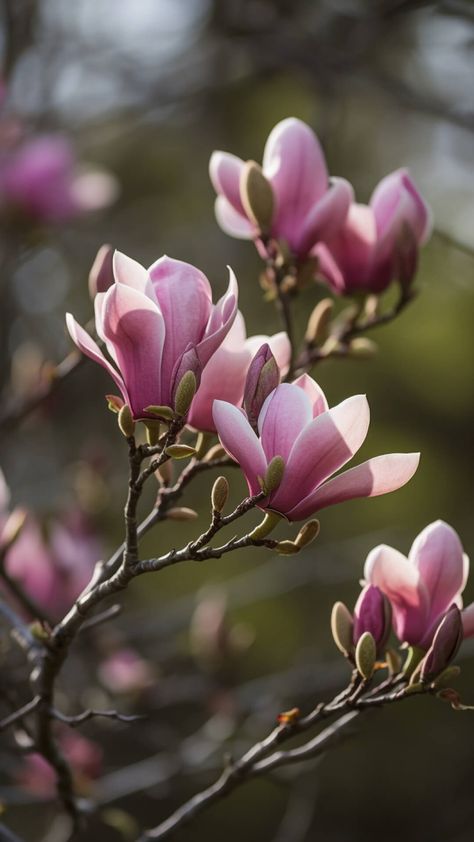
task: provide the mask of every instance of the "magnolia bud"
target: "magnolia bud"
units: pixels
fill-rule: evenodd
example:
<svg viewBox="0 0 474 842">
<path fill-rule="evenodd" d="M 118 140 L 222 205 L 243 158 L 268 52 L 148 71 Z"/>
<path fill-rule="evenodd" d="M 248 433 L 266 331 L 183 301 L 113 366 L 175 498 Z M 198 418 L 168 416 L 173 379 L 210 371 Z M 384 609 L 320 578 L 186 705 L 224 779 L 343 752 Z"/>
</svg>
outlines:
<svg viewBox="0 0 474 842">
<path fill-rule="evenodd" d="M 332 314 L 334 307 L 334 303 L 331 298 L 327 298 L 320 301 L 313 310 L 308 321 L 305 336 L 306 342 L 311 346 L 319 345 L 326 341 L 328 337 Z"/>
<path fill-rule="evenodd" d="M 240 179 L 240 198 L 245 211 L 248 217 L 261 232 L 268 232 L 271 226 L 273 216 L 274 204 L 274 198 L 272 186 L 265 177 L 260 166 L 255 161 L 247 161 L 243 168 Z"/>
<path fill-rule="evenodd" d="M 253 540 L 262 540 L 273 530 L 283 517 L 281 514 L 272 511 L 268 511 L 261 522 L 248 536 Z"/>
<path fill-rule="evenodd" d="M 170 508 L 166 513 L 166 518 L 177 521 L 187 521 L 194 520 L 198 518 L 198 514 L 195 510 L 185 507 L 178 507 L 174 508 Z"/>
<path fill-rule="evenodd" d="M 277 455 L 273 457 L 268 466 L 263 481 L 263 486 L 262 490 L 268 495 L 277 489 L 282 481 L 285 468 L 285 464 L 283 458 Z"/>
<path fill-rule="evenodd" d="M 229 495 L 229 484 L 227 480 L 224 476 L 220 476 L 215 481 L 211 493 L 211 502 L 213 511 L 216 512 L 221 513 L 225 506 Z"/>
<path fill-rule="evenodd" d="M 353 650 L 353 618 L 345 604 L 341 602 L 336 602 L 333 607 L 331 615 L 331 630 L 334 641 L 337 647 L 345 657 L 349 657 Z"/>
<path fill-rule="evenodd" d="M 355 652 L 355 661 L 357 669 L 360 674 L 365 680 L 369 680 L 373 675 L 376 659 L 376 644 L 371 632 L 365 632 L 360 638 L 357 644 Z"/>
<path fill-rule="evenodd" d="M 171 408 L 167 406 L 152 405 L 145 407 L 144 412 L 148 413 L 161 419 L 165 421 L 171 421 L 175 419 L 175 414 Z"/>
<path fill-rule="evenodd" d="M 432 644 L 420 666 L 420 680 L 424 683 L 428 683 L 434 679 L 448 667 L 457 654 L 463 639 L 463 627 L 461 613 L 458 607 L 453 604 L 448 610 L 437 628 Z"/>
<path fill-rule="evenodd" d="M 308 545 L 319 535 L 320 529 L 320 524 L 318 520 L 314 519 L 305 523 L 296 536 L 294 543 L 300 548 L 302 548 Z"/>
<path fill-rule="evenodd" d="M 193 371 L 189 370 L 182 377 L 176 389 L 174 401 L 175 412 L 180 416 L 184 416 L 188 411 L 197 389 L 197 380 Z"/>
<path fill-rule="evenodd" d="M 391 629 L 392 612 L 391 605 L 387 598 L 377 586 L 368 585 L 362 590 L 354 610 L 354 618 L 353 641 L 355 645 L 365 632 L 370 632 L 375 642 L 378 655 L 382 652 L 387 642 Z"/>
<path fill-rule="evenodd" d="M 187 445 L 179 444 L 169 445 L 165 450 L 165 453 L 172 458 L 177 459 L 183 459 L 188 458 L 195 455 L 196 449 Z"/>
<path fill-rule="evenodd" d="M 122 433 L 125 437 L 129 438 L 133 437 L 135 430 L 135 422 L 134 422 L 130 407 L 126 404 L 124 404 L 118 413 L 117 419 L 119 428 Z"/>
<path fill-rule="evenodd" d="M 280 372 L 278 366 L 269 346 L 266 342 L 260 348 L 255 355 L 250 365 L 247 375 L 244 392 L 243 404 L 249 423 L 256 430 L 258 418 L 264 402 L 270 393 L 280 384 Z"/>
<path fill-rule="evenodd" d="M 113 261 L 114 250 L 112 246 L 104 243 L 99 249 L 95 258 L 89 274 L 88 284 L 90 297 L 94 299 L 97 293 L 104 293 L 114 284 Z"/>
</svg>

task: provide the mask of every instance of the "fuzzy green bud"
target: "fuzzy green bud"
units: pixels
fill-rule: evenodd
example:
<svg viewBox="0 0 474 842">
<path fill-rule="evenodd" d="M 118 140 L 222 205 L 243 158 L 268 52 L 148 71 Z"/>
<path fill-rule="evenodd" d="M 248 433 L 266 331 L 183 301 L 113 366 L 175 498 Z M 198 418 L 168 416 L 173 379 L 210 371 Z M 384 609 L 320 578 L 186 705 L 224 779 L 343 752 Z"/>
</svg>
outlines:
<svg viewBox="0 0 474 842">
<path fill-rule="evenodd" d="M 229 484 L 227 480 L 224 476 L 220 476 L 215 481 L 211 493 L 211 501 L 213 512 L 221 513 L 225 507 L 229 494 Z"/>
<path fill-rule="evenodd" d="M 188 458 L 196 454 L 196 450 L 192 447 L 187 445 L 179 444 L 169 445 L 165 450 L 165 453 L 169 456 L 174 459 L 183 459 Z"/>
<path fill-rule="evenodd" d="M 177 387 L 174 400 L 174 405 L 176 413 L 180 416 L 185 416 L 189 409 L 197 389 L 197 382 L 196 377 L 193 371 L 189 370 L 182 377 Z"/>
<path fill-rule="evenodd" d="M 268 466 L 263 480 L 262 489 L 266 494 L 270 494 L 278 488 L 283 478 L 285 467 L 284 459 L 279 455 L 273 457 Z"/>
<path fill-rule="evenodd" d="M 345 604 L 339 601 L 334 604 L 331 615 L 331 630 L 334 641 L 337 647 L 345 657 L 349 657 L 353 650 L 353 617 Z"/>
<path fill-rule="evenodd" d="M 369 680 L 373 675 L 376 659 L 376 644 L 373 635 L 369 632 L 364 632 L 357 644 L 355 652 L 355 661 L 358 672 L 365 680 Z"/>
<path fill-rule="evenodd" d="M 117 419 L 119 428 L 122 433 L 125 437 L 129 438 L 133 437 L 135 430 L 135 422 L 134 422 L 130 407 L 126 404 L 124 404 L 118 413 Z"/>
<path fill-rule="evenodd" d="M 309 545 L 312 541 L 316 539 L 320 531 L 320 524 L 317 519 L 313 519 L 304 524 L 303 526 L 299 531 L 294 542 L 300 549 Z"/>
<path fill-rule="evenodd" d="M 270 229 L 272 221 L 274 209 L 274 199 L 273 190 L 271 185 L 264 175 L 260 166 L 255 162 L 250 160 L 244 165 L 240 179 L 240 197 L 245 211 L 248 217 L 262 232 L 266 232 Z"/>
</svg>

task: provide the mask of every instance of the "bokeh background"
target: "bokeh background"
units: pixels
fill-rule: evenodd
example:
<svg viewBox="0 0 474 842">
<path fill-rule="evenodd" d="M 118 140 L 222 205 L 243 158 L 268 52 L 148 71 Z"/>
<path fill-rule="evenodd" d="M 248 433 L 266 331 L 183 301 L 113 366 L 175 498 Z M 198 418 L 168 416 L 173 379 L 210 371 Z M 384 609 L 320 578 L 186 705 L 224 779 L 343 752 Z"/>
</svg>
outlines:
<svg viewBox="0 0 474 842">
<path fill-rule="evenodd" d="M 16 212 L 3 215 L 2 257 L 0 459 L 15 504 L 27 505 L 47 523 L 79 507 L 104 554 L 120 543 L 126 471 L 126 448 L 102 397 L 111 387 L 104 373 L 88 361 L 77 368 L 36 411 L 23 418 L 17 410 L 72 347 L 64 329 L 64 311 L 71 310 L 82 324 L 92 317 L 86 277 L 99 245 L 107 241 L 147 265 L 164 253 L 199 265 L 220 295 L 227 284 L 226 263 L 235 269 L 249 334 L 279 330 L 278 314 L 264 300 L 258 282 L 260 263 L 252 245 L 227 238 L 216 226 L 207 166 L 213 148 L 258 160 L 271 126 L 288 115 L 303 118 L 319 133 L 332 172 L 350 179 L 360 201 L 367 201 L 378 179 L 395 168 L 407 166 L 435 212 L 435 232 L 423 255 L 416 285 L 420 295 L 395 323 L 376 332 L 379 354 L 369 361 L 333 361 L 321 364 L 315 374 L 333 404 L 352 393 L 367 392 L 372 410 L 371 431 L 361 456 L 387 451 L 422 450 L 421 466 L 414 480 L 402 491 L 374 501 L 356 501 L 322 513 L 319 542 L 293 560 L 245 551 L 199 567 L 183 566 L 136 582 L 124 599 L 123 616 L 79 641 L 62 683 L 62 707 L 114 702 L 123 711 L 148 713 L 144 723 L 84 725 L 83 735 L 102 746 L 102 780 L 84 785 L 101 806 L 85 837 L 92 842 L 135 838 L 138 828 L 156 824 L 185 798 L 216 776 L 225 750 L 237 753 L 268 730 L 280 710 L 297 705 L 304 709 L 343 685 L 347 672 L 331 641 L 328 622 L 334 600 L 355 601 L 366 552 L 383 540 L 406 552 L 421 527 L 441 516 L 459 530 L 467 551 L 473 553 L 472 486 L 474 259 L 473 73 L 474 3 L 337 0 L 113 0 L 12 0 L 0 4 L 5 93 L 2 118 L 19 120 L 28 133 L 61 132 L 73 143 L 78 157 L 114 175 L 120 192 L 109 207 L 57 224 L 40 224 Z M 458 842 L 472 840 L 474 755 L 473 717 L 429 698 L 368 715 L 349 739 L 317 763 L 250 785 L 179 833 L 182 841 L 221 838 L 254 842 L 366 842 L 377 839 Z M 7 735 L 0 758 L 1 790 L 6 823 L 31 842 L 61 842 L 68 834 L 52 798 L 21 786 L 22 759 Z M 191 538 L 207 520 L 210 477 L 192 487 L 183 503 L 199 510 L 199 522 L 162 525 L 144 541 L 143 555 Z M 103 661 L 126 646 L 140 665 L 135 682 L 119 689 L 104 678 Z M 23 696 L 24 667 L 2 631 L 2 653 L 15 663 L 10 678 L 2 673 L 2 691 Z M 314 285 L 296 301 L 296 320 L 301 335 L 310 310 L 325 291 Z M 461 685 L 466 701 L 474 701 L 474 650 L 465 644 Z M 235 502 L 245 488 L 236 471 L 229 473 Z"/>
</svg>

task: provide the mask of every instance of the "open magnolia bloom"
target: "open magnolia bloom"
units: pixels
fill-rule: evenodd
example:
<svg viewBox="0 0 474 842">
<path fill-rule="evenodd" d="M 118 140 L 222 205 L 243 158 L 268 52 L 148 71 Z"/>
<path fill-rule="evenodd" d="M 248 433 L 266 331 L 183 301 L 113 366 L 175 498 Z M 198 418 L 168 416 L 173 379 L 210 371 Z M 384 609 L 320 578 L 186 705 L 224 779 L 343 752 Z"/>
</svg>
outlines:
<svg viewBox="0 0 474 842">
<path fill-rule="evenodd" d="M 291 346 L 286 332 L 277 333 L 271 337 L 260 335 L 247 337 L 244 317 L 239 311 L 230 331 L 211 359 L 203 372 L 199 389 L 193 400 L 188 417 L 188 424 L 199 431 L 208 432 L 216 432 L 212 414 L 213 403 L 215 399 L 225 400 L 237 406 L 242 404 L 247 373 L 253 357 L 263 343 L 267 343 L 274 356 L 282 378 L 287 373 L 291 355 Z"/>
<path fill-rule="evenodd" d="M 231 457 L 239 463 L 246 477 L 251 495 L 259 493 L 270 462 L 277 456 L 282 458 L 284 465 L 283 477 L 277 488 L 259 503 L 261 508 L 276 511 L 292 521 L 302 520 L 323 508 L 352 498 L 376 496 L 398 489 L 412 477 L 418 465 L 419 457 L 417 453 L 383 455 L 372 459 L 331 479 L 332 475 L 347 463 L 361 446 L 367 434 L 369 423 L 369 407 L 364 395 L 353 396 L 330 410 L 323 392 L 313 379 L 307 375 L 303 375 L 292 384 L 282 384 L 272 391 L 263 404 L 258 419 L 258 436 L 254 431 L 243 411 L 224 401 L 215 401 L 213 410 L 214 422 L 222 444 Z"/>
<path fill-rule="evenodd" d="M 194 373 L 198 387 L 203 370 L 232 327 L 237 311 L 238 286 L 232 270 L 227 292 L 214 306 L 210 284 L 205 275 L 192 265 L 163 256 L 147 270 L 136 261 L 119 252 L 115 252 L 113 263 L 114 283 L 104 292 L 98 292 L 95 297 L 96 329 L 115 365 L 108 361 L 96 343 L 69 313 L 66 318 L 69 333 L 80 350 L 107 370 L 117 385 L 125 402 L 130 408 L 135 419 L 150 417 L 146 407 L 155 406 L 173 407 L 176 390 L 183 376 L 190 370 Z"/>
<path fill-rule="evenodd" d="M 274 127 L 266 142 L 263 159 L 262 172 L 270 185 L 273 196 L 273 207 L 268 234 L 276 240 L 283 240 L 296 257 L 303 259 L 317 242 L 326 240 L 343 224 L 353 197 L 352 186 L 343 178 L 333 178 L 330 182 L 323 151 L 317 137 L 308 125 L 296 118 L 287 118 Z M 232 236 L 247 239 L 257 239 L 262 232 L 242 203 L 241 182 L 246 162 L 234 155 L 216 150 L 210 159 L 210 178 L 218 195 L 215 208 L 217 220 L 222 229 Z"/>
<path fill-rule="evenodd" d="M 378 546 L 369 553 L 365 564 L 364 575 L 367 582 L 378 586 L 386 595 L 392 604 L 394 630 L 400 640 L 427 650 L 430 645 L 439 623 L 453 603 L 462 609 L 462 593 L 465 587 L 469 570 L 469 560 L 454 529 L 442 520 L 438 520 L 425 528 L 414 541 L 407 558 L 395 548 L 385 545 Z M 474 603 L 462 612 L 464 636 L 474 636 Z"/>
<path fill-rule="evenodd" d="M 418 191 L 407 170 L 400 169 L 383 178 L 376 188 L 368 205 L 352 203 L 344 225 L 325 243 L 317 245 L 312 254 L 318 257 L 320 275 L 326 280 L 334 292 L 341 294 L 353 294 L 359 291 L 382 293 L 393 279 L 397 279 L 406 285 L 410 283 L 416 270 L 419 247 L 427 241 L 431 232 L 431 217 L 430 210 Z"/>
</svg>

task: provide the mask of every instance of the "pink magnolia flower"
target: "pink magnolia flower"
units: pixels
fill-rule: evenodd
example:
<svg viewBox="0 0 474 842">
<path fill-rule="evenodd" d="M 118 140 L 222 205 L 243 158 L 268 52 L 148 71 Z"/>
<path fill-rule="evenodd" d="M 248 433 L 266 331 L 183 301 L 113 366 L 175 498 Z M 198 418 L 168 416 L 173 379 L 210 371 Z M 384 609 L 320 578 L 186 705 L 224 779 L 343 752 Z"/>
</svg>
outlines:
<svg viewBox="0 0 474 842">
<path fill-rule="evenodd" d="M 286 464 L 281 484 L 261 502 L 260 508 L 273 510 L 292 520 L 302 520 L 324 507 L 357 497 L 375 496 L 395 490 L 403 485 L 413 476 L 419 462 L 419 454 L 392 454 L 376 457 L 331 479 L 332 475 L 349 461 L 361 446 L 366 436 L 369 423 L 369 410 L 365 395 L 351 397 L 330 410 L 321 388 L 307 375 L 303 375 L 292 384 L 281 384 L 268 396 L 259 414 L 258 423 L 259 436 L 255 433 L 243 412 L 231 404 L 215 400 L 213 413 L 215 425 L 223 447 L 240 465 L 246 477 L 250 492 L 253 496 L 261 490 L 260 479 L 265 476 L 269 464 L 275 456 L 280 456 Z"/>
<path fill-rule="evenodd" d="M 58 135 L 47 135 L 24 141 L 19 147 L 9 152 L 0 162 L 0 203 L 17 207 L 29 216 L 48 222 L 60 222 L 85 212 L 99 209 L 109 204 L 117 196 L 117 181 L 109 174 L 101 170 L 79 172 L 71 146 L 65 137 Z"/>
<path fill-rule="evenodd" d="M 112 653 L 101 662 L 98 669 L 99 676 L 103 684 L 110 692 L 118 694 L 137 693 L 154 684 L 154 676 L 151 664 L 145 660 L 132 647 L 123 647 Z"/>
<path fill-rule="evenodd" d="M 353 194 L 352 188 L 348 182 L 339 178 L 329 179 L 326 163 L 322 149 L 316 136 L 308 125 L 295 118 L 287 118 L 274 127 L 267 140 L 263 158 L 263 173 L 272 187 L 274 202 L 273 216 L 269 233 L 272 238 L 285 241 L 295 257 L 304 258 L 316 243 L 333 235 L 344 222 Z M 259 239 L 260 232 L 249 218 L 241 201 L 240 181 L 244 166 L 244 161 L 232 154 L 216 151 L 210 159 L 210 177 L 218 196 L 216 203 L 216 216 L 219 224 L 224 231 L 232 236 L 248 239 Z"/>
<path fill-rule="evenodd" d="M 426 649 L 430 646 L 437 626 L 452 604 L 462 608 L 462 594 L 468 577 L 469 559 L 464 553 L 460 540 L 454 529 L 440 519 L 425 528 L 416 538 L 407 557 L 391 546 L 381 545 L 370 551 L 365 564 L 364 575 L 367 582 L 378 586 L 392 602 L 394 630 L 400 640 Z M 463 614 L 464 636 L 474 635 L 474 602 Z"/>
<path fill-rule="evenodd" d="M 147 417 L 146 408 L 150 406 L 173 406 L 175 391 L 185 373 L 190 370 L 194 372 L 198 383 L 203 370 L 230 330 L 236 316 L 238 291 L 236 279 L 231 270 L 228 292 L 213 306 L 210 284 L 204 274 L 192 265 L 163 256 L 147 270 L 134 260 L 119 252 L 115 252 L 113 264 L 115 281 L 106 292 L 98 292 L 95 298 L 96 329 L 115 365 L 108 361 L 94 340 L 77 323 L 71 314 L 67 314 L 66 320 L 71 337 L 80 350 L 107 370 L 115 382 L 136 419 Z"/>
<path fill-rule="evenodd" d="M 267 342 L 275 357 L 283 377 L 288 370 L 291 353 L 291 347 L 287 334 L 283 331 L 271 337 L 258 335 L 247 338 L 244 318 L 239 311 L 230 331 L 207 365 L 203 373 L 199 389 L 193 401 L 188 417 L 188 424 L 199 431 L 216 432 L 212 414 L 213 403 L 215 399 L 225 400 L 237 406 L 242 404 L 247 373 L 253 357 L 263 343 Z"/>
<path fill-rule="evenodd" d="M 60 735 L 59 740 L 60 747 L 72 769 L 75 786 L 80 793 L 85 795 L 90 791 L 92 782 L 101 776 L 102 771 L 103 753 L 101 748 L 95 743 L 71 730 L 67 731 L 63 730 Z M 27 756 L 17 776 L 18 784 L 27 791 L 44 798 L 53 797 L 56 791 L 56 774 L 48 762 L 40 754 L 32 753 Z"/>
<path fill-rule="evenodd" d="M 323 244 L 317 245 L 313 252 L 319 259 L 319 272 L 337 294 L 351 294 L 358 291 L 383 292 L 393 279 L 398 278 L 403 284 L 409 284 L 415 272 L 419 247 L 428 240 L 431 229 L 430 212 L 406 170 L 401 169 L 385 177 L 376 188 L 368 205 L 352 203 L 345 224 Z"/>
</svg>

